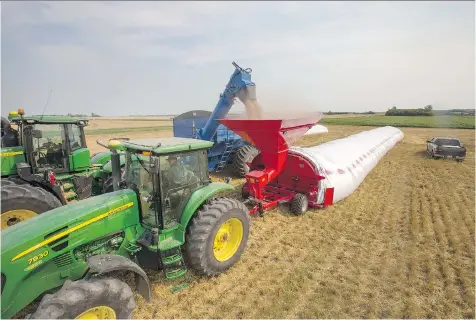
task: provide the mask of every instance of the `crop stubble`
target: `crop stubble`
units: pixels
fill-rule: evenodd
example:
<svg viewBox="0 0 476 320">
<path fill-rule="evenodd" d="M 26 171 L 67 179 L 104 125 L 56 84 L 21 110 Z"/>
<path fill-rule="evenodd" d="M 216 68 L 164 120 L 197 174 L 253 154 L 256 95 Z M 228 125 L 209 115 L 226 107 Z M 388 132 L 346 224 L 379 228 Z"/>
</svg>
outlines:
<svg viewBox="0 0 476 320">
<path fill-rule="evenodd" d="M 225 274 L 211 279 L 199 278 L 190 273 L 185 280 L 192 286 L 177 294 L 170 294 L 168 290 L 182 281 L 166 282 L 162 276 L 148 272 L 154 280 L 154 301 L 147 304 L 139 297 L 139 308 L 133 313 L 136 318 L 164 318 L 330 318 L 358 317 L 371 318 L 474 318 L 474 272 L 474 220 L 475 216 L 474 153 L 474 130 L 402 128 L 405 138 L 385 156 L 350 197 L 335 205 L 324 210 L 312 210 L 302 217 L 291 216 L 285 207 L 266 213 L 265 218 L 252 218 L 252 230 L 248 248 L 239 263 Z M 425 141 L 435 135 L 448 135 L 460 137 L 468 149 L 467 159 L 462 163 L 446 160 L 429 160 L 425 153 Z M 369 127 L 329 126 L 329 133 L 302 137 L 298 143 L 303 146 L 313 145 L 369 129 Z M 233 184 L 239 189 L 243 181 L 234 179 Z M 232 194 L 239 198 L 239 192 Z"/>
<path fill-rule="evenodd" d="M 402 128 L 405 138 L 385 156 L 350 197 L 324 210 L 311 210 L 303 216 L 295 217 L 284 207 L 266 213 L 265 218 L 252 218 L 252 228 L 248 246 L 241 260 L 226 273 L 214 278 L 199 278 L 189 271 L 184 280 L 165 281 L 162 273 L 147 271 L 153 284 L 153 300 L 147 303 L 137 294 L 138 307 L 133 314 L 134 318 L 340 318 L 354 317 L 375 318 L 379 317 L 406 318 L 474 318 L 475 284 L 475 237 L 474 130 Z M 462 164 L 453 161 L 428 159 L 425 153 L 425 141 L 436 135 L 447 135 L 460 137 L 468 149 L 467 159 Z M 302 137 L 297 143 L 302 146 L 309 146 L 371 129 L 364 127 L 329 125 L 329 133 Z M 171 136 L 171 131 L 163 131 L 123 134 L 132 138 L 140 137 Z M 118 134 L 105 136 L 88 136 L 88 145 L 96 152 L 105 149 L 95 146 L 95 140 L 99 138 L 106 140 Z M 185 281 L 191 286 L 176 294 L 171 294 L 170 289 Z M 239 190 L 244 180 L 235 180 L 231 181 Z M 213 180 L 220 180 L 223 176 L 214 176 Z M 237 190 L 231 196 L 240 197 Z"/>
</svg>

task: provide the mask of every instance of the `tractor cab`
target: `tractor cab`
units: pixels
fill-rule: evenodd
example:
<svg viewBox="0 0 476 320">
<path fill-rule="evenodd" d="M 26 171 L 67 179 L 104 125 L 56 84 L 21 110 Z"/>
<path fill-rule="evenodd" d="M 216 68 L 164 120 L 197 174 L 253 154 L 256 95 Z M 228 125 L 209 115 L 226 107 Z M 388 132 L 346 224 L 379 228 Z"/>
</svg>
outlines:
<svg viewBox="0 0 476 320">
<path fill-rule="evenodd" d="M 51 171 L 57 173 L 63 173 L 82 170 L 90 167 L 90 152 L 86 145 L 84 129 L 88 122 L 87 119 L 62 116 L 24 116 L 24 112 L 20 108 L 19 112 L 11 112 L 9 116 L 11 123 L 17 126 L 18 138 L 18 145 L 23 147 L 27 161 L 31 166 L 33 173 L 41 173 L 47 171 Z"/>
<path fill-rule="evenodd" d="M 169 229 L 179 224 L 183 211 L 191 195 L 197 190 L 202 188 L 211 182 L 208 173 L 208 164 L 207 151 L 213 144 L 212 142 L 186 138 L 154 138 L 125 141 L 110 140 L 109 147 L 125 151 L 126 157 L 126 164 L 124 178 L 121 184 L 125 187 L 135 190 L 139 197 L 141 210 L 141 219 L 143 224 L 152 228 Z"/>
</svg>

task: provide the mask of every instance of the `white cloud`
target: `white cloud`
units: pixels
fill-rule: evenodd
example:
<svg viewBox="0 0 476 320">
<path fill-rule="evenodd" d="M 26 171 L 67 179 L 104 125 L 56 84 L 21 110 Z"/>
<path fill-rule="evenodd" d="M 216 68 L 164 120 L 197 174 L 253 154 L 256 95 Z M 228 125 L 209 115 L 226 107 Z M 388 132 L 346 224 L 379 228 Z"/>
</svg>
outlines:
<svg viewBox="0 0 476 320">
<path fill-rule="evenodd" d="M 253 78 L 258 85 L 259 98 L 272 104 L 271 100 L 301 100 L 300 105 L 315 106 L 324 110 L 384 110 L 394 104 L 404 107 L 413 107 L 439 100 L 443 108 L 473 107 L 474 102 L 474 17 L 470 9 L 475 9 L 472 2 L 230 2 L 95 2 L 9 2 L 3 3 L 2 37 L 9 46 L 2 54 L 4 78 L 2 103 L 37 108 L 50 88 L 55 87 L 50 108 L 67 108 L 89 112 L 101 110 L 104 114 L 128 114 L 134 105 L 134 113 L 183 112 L 192 109 L 211 109 L 233 70 L 230 63 L 234 60 L 254 70 Z M 277 99 L 276 91 L 284 97 Z"/>
</svg>

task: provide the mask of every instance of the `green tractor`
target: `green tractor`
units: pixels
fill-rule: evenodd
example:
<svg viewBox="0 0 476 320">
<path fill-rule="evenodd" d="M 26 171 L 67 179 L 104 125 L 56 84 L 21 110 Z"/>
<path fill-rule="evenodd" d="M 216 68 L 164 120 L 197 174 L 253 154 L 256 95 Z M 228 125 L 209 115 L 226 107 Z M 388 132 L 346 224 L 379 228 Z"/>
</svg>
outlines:
<svg viewBox="0 0 476 320">
<path fill-rule="evenodd" d="M 113 191 L 51 210 L 2 231 L 1 256 L 1 302 L 2 318 L 12 317 L 43 294 L 39 307 L 28 317 L 48 319 L 67 318 L 130 318 L 135 305 L 133 292 L 129 285 L 113 274 L 127 270 L 136 276 L 136 290 L 147 300 L 151 299 L 150 283 L 144 269 L 163 271 L 167 279 L 182 277 L 189 267 L 200 275 L 213 276 L 222 273 L 238 261 L 247 244 L 250 228 L 250 213 L 244 204 L 234 198 L 220 197 L 234 188 L 225 182 L 212 182 L 208 174 L 207 150 L 212 146 L 213 142 L 182 138 L 157 138 L 126 141 L 111 140 L 108 145 L 112 152 Z M 125 159 L 125 174 L 121 180 L 119 152 L 123 152 Z"/>
<path fill-rule="evenodd" d="M 16 112 L 10 112 L 8 119 L 2 117 L 1 122 L 2 129 L 1 146 L 1 230 L 7 228 L 14 224 L 66 204 L 106 192 L 111 191 L 111 177 L 110 158 L 107 154 L 91 159 L 89 150 L 86 145 L 84 128 L 88 123 L 87 119 L 81 118 L 46 116 L 24 116 L 24 111 L 20 109 Z M 11 124 L 17 125 L 16 131 Z"/>
</svg>

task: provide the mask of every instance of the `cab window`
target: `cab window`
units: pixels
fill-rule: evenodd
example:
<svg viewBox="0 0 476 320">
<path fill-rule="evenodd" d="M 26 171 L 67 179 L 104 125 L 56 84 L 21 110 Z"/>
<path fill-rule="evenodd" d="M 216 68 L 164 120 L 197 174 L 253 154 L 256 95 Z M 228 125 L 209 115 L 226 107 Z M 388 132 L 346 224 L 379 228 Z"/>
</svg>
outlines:
<svg viewBox="0 0 476 320">
<path fill-rule="evenodd" d="M 163 213 L 165 227 L 171 227 L 180 221 L 181 214 L 192 193 L 200 187 L 200 182 L 203 181 L 204 171 L 208 169 L 202 165 L 203 161 L 200 157 L 204 155 L 202 151 L 191 152 L 172 154 L 160 157 L 160 167 Z"/>
<path fill-rule="evenodd" d="M 75 124 L 69 124 L 67 125 L 66 126 L 68 131 L 68 135 L 69 143 L 71 148 L 71 152 L 81 148 L 85 144 L 83 140 L 83 138 L 81 134 L 81 127 Z"/>
<path fill-rule="evenodd" d="M 159 213 L 156 209 L 155 204 L 152 200 L 153 190 L 153 177 L 149 168 L 149 158 L 141 156 L 138 159 L 136 155 L 127 154 L 126 159 L 126 163 L 125 178 L 132 189 L 138 192 L 141 209 L 141 219 L 144 224 L 154 227 L 157 227 L 156 216 Z"/>
<path fill-rule="evenodd" d="M 46 169 L 51 169 L 66 168 L 66 164 L 64 160 L 65 156 L 63 152 L 64 148 L 64 129 L 63 125 L 57 124 L 35 124 L 31 129 L 32 142 L 33 148 L 33 156 L 39 170 Z"/>
</svg>

